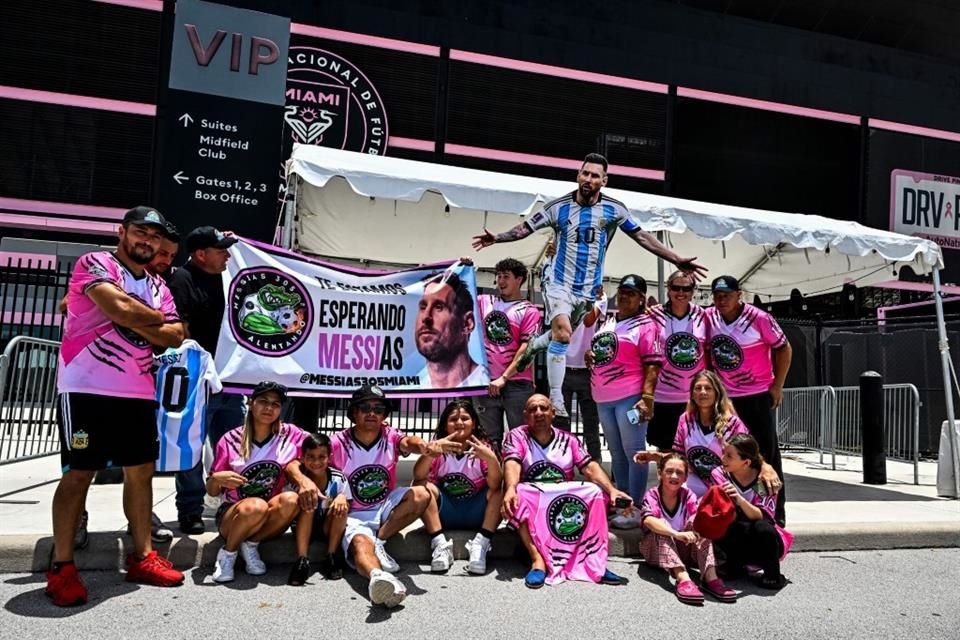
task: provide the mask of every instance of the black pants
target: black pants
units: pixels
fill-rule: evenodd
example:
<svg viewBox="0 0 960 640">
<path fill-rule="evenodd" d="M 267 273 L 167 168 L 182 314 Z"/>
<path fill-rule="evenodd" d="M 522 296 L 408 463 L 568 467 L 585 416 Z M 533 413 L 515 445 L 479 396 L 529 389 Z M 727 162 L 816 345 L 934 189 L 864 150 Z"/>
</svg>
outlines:
<svg viewBox="0 0 960 640">
<path fill-rule="evenodd" d="M 724 537 L 715 543 L 726 555 L 728 572 L 741 570 L 746 564 L 755 564 L 763 568 L 765 576 L 780 576 L 780 565 L 779 560 L 783 551 L 783 543 L 772 522 L 765 519 L 754 521 L 746 520 L 741 517 L 730 525 Z"/>
<path fill-rule="evenodd" d="M 590 381 L 590 371 L 585 368 L 577 368 L 567 367 L 562 390 L 565 406 L 572 407 L 572 398 L 576 393 L 583 432 L 583 440 L 591 457 L 599 463 L 601 462 L 601 447 L 599 433 L 599 418 L 596 404 L 592 397 Z"/>
<path fill-rule="evenodd" d="M 680 417 L 686 410 L 686 403 L 670 403 L 656 402 L 654 406 L 654 414 L 648 425 L 646 438 L 648 443 L 655 446 L 661 451 L 672 451 Z"/>
<path fill-rule="evenodd" d="M 778 440 L 772 407 L 772 398 L 768 391 L 760 394 L 731 398 L 737 413 L 753 437 L 757 440 L 760 451 L 766 461 L 774 468 L 783 484 L 778 494 L 776 513 L 776 520 L 781 526 L 785 526 L 785 485 Z"/>
</svg>

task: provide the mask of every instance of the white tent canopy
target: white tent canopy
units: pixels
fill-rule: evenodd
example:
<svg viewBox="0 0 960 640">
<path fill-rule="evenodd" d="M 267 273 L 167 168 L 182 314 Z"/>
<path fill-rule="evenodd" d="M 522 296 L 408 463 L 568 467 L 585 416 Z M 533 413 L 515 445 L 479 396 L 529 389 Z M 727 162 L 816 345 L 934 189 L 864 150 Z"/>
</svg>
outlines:
<svg viewBox="0 0 960 640">
<path fill-rule="evenodd" d="M 479 268 L 491 268 L 498 260 L 510 256 L 532 265 L 540 259 L 549 232 L 511 244 L 496 245 L 474 255 L 469 240 L 486 226 L 494 234 L 508 229 L 549 201 L 574 190 L 574 171 L 569 182 L 541 179 L 348 152 L 323 147 L 297 145 L 287 167 L 291 175 L 301 178 L 296 193 L 297 221 L 293 228 L 292 246 L 305 253 L 336 259 L 402 265 L 422 264 L 472 254 Z M 784 299 L 796 288 L 806 295 L 839 289 L 849 281 L 861 286 L 894 279 L 893 270 L 909 264 L 918 274 L 942 267 L 941 249 L 931 241 L 822 217 L 760 210 L 619 190 L 610 188 L 603 191 L 626 205 L 646 231 L 664 231 L 666 241 L 682 256 L 697 256 L 713 275 L 728 274 L 740 278 L 745 290 L 766 300 Z M 626 237 L 613 241 L 606 260 L 605 275 L 613 280 L 628 273 L 638 273 L 651 282 L 656 281 L 657 260 Z"/>
</svg>

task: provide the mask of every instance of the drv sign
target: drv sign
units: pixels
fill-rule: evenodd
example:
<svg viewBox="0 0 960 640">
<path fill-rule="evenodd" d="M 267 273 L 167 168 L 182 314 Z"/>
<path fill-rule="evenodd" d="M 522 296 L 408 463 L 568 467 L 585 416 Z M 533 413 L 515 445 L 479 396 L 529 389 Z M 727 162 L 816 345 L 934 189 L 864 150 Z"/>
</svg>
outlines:
<svg viewBox="0 0 960 640">
<path fill-rule="evenodd" d="M 956 177 L 899 170 L 894 170 L 891 175 L 891 230 L 901 233 L 927 238 L 936 242 L 943 248 L 960 249 L 960 221 L 957 214 L 960 207 L 960 177 Z"/>
<path fill-rule="evenodd" d="M 277 105 L 283 105 L 287 70 L 287 54 L 289 39 L 289 19 L 253 11 L 248 11 L 198 0 L 180 0 L 175 4 L 176 15 L 171 57 L 169 88 Z"/>
</svg>

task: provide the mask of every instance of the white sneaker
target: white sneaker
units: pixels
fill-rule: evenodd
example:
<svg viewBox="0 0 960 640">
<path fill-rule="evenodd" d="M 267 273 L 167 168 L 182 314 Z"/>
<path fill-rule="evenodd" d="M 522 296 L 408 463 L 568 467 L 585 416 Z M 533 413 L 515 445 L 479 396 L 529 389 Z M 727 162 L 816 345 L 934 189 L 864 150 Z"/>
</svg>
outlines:
<svg viewBox="0 0 960 640">
<path fill-rule="evenodd" d="M 377 538 L 375 540 L 375 555 L 381 566 L 381 569 L 390 573 L 397 573 L 400 569 L 399 564 L 385 551 L 385 541 Z"/>
<path fill-rule="evenodd" d="M 444 572 L 450 569 L 454 561 L 453 552 L 453 542 L 445 537 L 442 542 L 432 544 L 432 549 L 431 572 Z"/>
<path fill-rule="evenodd" d="M 247 541 L 243 541 L 240 546 L 240 552 L 244 559 L 246 572 L 251 575 L 259 576 L 267 573 L 267 568 L 260 556 L 258 550 L 259 543 L 254 543 Z"/>
<path fill-rule="evenodd" d="M 230 552 L 223 548 L 218 551 L 215 564 L 215 569 L 213 575 L 213 580 L 218 583 L 226 583 L 234 580 L 235 575 L 234 568 L 238 553 L 236 552 Z"/>
<path fill-rule="evenodd" d="M 569 415 L 566 409 L 564 400 L 562 396 L 557 397 L 551 397 L 550 399 L 555 411 L 555 417 L 569 418 Z"/>
<path fill-rule="evenodd" d="M 401 603 L 407 595 L 404 586 L 393 576 L 381 570 L 374 569 L 371 573 L 368 591 L 370 599 L 373 604 L 381 604 L 387 608 L 391 608 L 395 607 Z"/>
<path fill-rule="evenodd" d="M 467 567 L 467 571 L 472 574 L 481 575 L 486 574 L 486 556 L 492 545 L 490 541 L 484 536 L 478 533 L 475 537 L 467 542 L 465 546 L 469 554 L 469 559 Z"/>
</svg>

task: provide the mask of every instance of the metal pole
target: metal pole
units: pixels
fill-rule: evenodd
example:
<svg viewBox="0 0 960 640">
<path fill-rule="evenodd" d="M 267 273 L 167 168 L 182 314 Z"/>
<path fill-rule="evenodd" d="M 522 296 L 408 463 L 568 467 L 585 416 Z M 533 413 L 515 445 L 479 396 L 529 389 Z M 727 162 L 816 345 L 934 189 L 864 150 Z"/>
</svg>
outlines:
<svg viewBox="0 0 960 640">
<path fill-rule="evenodd" d="M 939 341 L 938 346 L 940 350 L 948 426 L 948 436 L 953 459 L 949 461 L 951 468 L 952 487 L 947 488 L 951 491 L 940 493 L 947 497 L 956 498 L 960 497 L 960 451 L 956 434 L 953 398 L 953 380 L 951 375 L 949 345 L 945 326 L 939 268 L 935 267 L 932 274 Z M 938 485 L 938 494 L 943 490 Z M 939 463 L 943 463 L 942 459 Z"/>
<path fill-rule="evenodd" d="M 665 290 L 664 258 L 658 256 L 657 261 L 657 292 L 658 302 L 662 305 L 666 305 Z M 664 240 L 664 232 L 658 230 L 657 235 L 658 240 L 662 243 Z"/>
<path fill-rule="evenodd" d="M 281 244 L 284 249 L 293 250 L 293 244 L 294 232 L 293 227 L 295 223 L 295 212 L 297 192 L 297 188 L 299 177 L 294 172 L 288 175 L 286 196 L 284 206 L 284 213 L 283 232 Z"/>
</svg>

